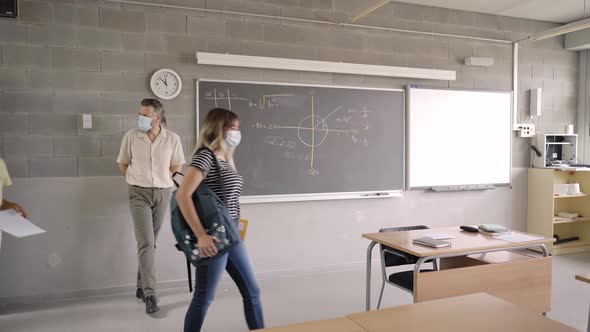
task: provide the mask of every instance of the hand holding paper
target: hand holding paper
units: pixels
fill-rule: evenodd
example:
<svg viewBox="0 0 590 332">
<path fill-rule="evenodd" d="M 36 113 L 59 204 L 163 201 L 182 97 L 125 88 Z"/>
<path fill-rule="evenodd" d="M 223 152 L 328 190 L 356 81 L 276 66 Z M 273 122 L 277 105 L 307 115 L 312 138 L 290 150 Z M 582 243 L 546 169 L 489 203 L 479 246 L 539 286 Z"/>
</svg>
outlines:
<svg viewBox="0 0 590 332">
<path fill-rule="evenodd" d="M 2 210 L 8 210 L 12 209 L 14 210 L 24 217 L 25 219 L 28 218 L 27 214 L 23 207 L 16 203 L 10 202 L 6 200 L 5 199 L 2 206 Z"/>
<path fill-rule="evenodd" d="M 45 231 L 33 224 L 22 216 L 16 210 L 10 209 L 11 210 L 0 211 L 0 231 L 4 231 L 10 234 L 15 237 L 20 238 L 45 233 Z"/>
</svg>

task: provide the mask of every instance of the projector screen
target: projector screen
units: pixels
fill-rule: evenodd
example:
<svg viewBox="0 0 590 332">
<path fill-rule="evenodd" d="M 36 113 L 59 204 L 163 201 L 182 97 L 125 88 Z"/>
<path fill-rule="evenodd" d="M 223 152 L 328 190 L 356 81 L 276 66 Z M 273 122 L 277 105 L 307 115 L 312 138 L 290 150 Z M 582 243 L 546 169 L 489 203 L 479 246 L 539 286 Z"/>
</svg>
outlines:
<svg viewBox="0 0 590 332">
<path fill-rule="evenodd" d="M 408 188 L 423 188 L 453 186 L 495 184 L 510 184 L 511 164 L 511 92 L 453 90 L 418 88 L 408 88 L 407 134 L 408 140 Z"/>
</svg>

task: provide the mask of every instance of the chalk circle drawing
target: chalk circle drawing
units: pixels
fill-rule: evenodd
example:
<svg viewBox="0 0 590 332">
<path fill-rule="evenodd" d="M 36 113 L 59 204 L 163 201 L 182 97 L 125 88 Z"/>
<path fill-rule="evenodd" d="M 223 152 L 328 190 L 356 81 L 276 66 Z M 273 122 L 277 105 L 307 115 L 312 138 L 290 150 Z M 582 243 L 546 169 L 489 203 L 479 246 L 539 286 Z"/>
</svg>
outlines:
<svg viewBox="0 0 590 332">
<path fill-rule="evenodd" d="M 329 131 L 328 125 L 324 119 L 318 116 L 306 116 L 299 124 L 297 130 L 299 140 L 305 145 L 309 147 L 317 147 L 321 145 L 326 139 L 328 135 Z M 316 137 L 312 137 L 313 134 Z"/>
</svg>

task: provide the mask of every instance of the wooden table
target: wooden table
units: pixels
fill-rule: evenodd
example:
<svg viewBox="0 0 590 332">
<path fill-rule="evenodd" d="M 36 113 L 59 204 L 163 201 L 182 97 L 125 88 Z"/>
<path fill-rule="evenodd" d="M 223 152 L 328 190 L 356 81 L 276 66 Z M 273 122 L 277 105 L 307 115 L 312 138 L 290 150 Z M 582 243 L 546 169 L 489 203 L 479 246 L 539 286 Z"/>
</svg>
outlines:
<svg viewBox="0 0 590 332">
<path fill-rule="evenodd" d="M 439 331 L 451 331 L 455 332 L 464 331 L 474 332 L 495 331 L 528 332 L 575 332 L 575 329 L 532 312 L 526 309 L 484 293 L 479 293 L 462 296 L 430 301 L 380 310 L 353 314 L 348 317 L 369 332 L 381 332 L 402 331 L 406 332 Z"/>
<path fill-rule="evenodd" d="M 583 282 L 590 283 L 590 273 L 586 274 L 580 274 L 576 275 L 575 279 Z"/>
<path fill-rule="evenodd" d="M 326 320 L 296 324 L 286 326 L 263 329 L 257 331 L 274 332 L 365 332 L 367 331 L 351 320 L 345 317 L 341 318 Z"/>
<path fill-rule="evenodd" d="M 588 283 L 590 284 L 590 273 L 586 273 L 588 274 L 579 274 L 575 276 L 576 280 L 577 280 Z M 588 322 L 587 327 L 587 332 L 590 332 L 590 308 L 589 310 Z"/>
<path fill-rule="evenodd" d="M 555 239 L 538 236 L 542 239 L 524 242 L 509 242 L 479 233 L 462 232 L 458 227 L 437 228 L 400 232 L 390 232 L 363 234 L 364 238 L 371 240 L 367 250 L 366 285 L 366 311 L 370 310 L 371 272 L 372 249 L 378 243 L 406 253 L 419 257 L 414 269 L 414 288 L 413 293 L 414 303 L 419 302 L 481 292 L 487 292 L 516 304 L 527 306 L 536 312 L 543 313 L 550 311 L 551 297 L 551 262 L 546 245 L 551 244 Z M 455 238 L 446 240 L 452 243 L 452 247 L 434 248 L 413 244 L 411 240 L 436 233 L 447 233 Z M 509 250 L 520 249 L 537 248 L 543 252 L 543 257 L 536 258 L 505 252 Z M 420 273 L 421 266 L 426 260 L 440 259 L 440 270 L 432 272 Z"/>
</svg>

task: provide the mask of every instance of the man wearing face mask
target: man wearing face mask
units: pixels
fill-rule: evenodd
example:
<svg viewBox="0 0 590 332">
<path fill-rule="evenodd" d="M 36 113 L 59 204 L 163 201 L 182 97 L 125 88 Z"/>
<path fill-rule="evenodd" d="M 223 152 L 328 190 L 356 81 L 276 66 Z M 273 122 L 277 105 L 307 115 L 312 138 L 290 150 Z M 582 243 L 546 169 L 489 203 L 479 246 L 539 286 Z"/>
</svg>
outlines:
<svg viewBox="0 0 590 332">
<path fill-rule="evenodd" d="M 156 294 L 155 261 L 156 240 L 165 217 L 168 213 L 171 193 L 170 188 L 173 187 L 172 174 L 180 172 L 185 160 L 180 138 L 177 134 L 165 128 L 166 121 L 162 104 L 157 99 L 143 99 L 139 110 L 138 127 L 127 132 L 123 138 L 117 162 L 129 185 L 129 195 L 130 207 L 134 225 L 134 230 L 137 243 L 139 267 L 138 265 L 136 296 L 144 301 L 147 315 L 159 311 Z"/>
</svg>

